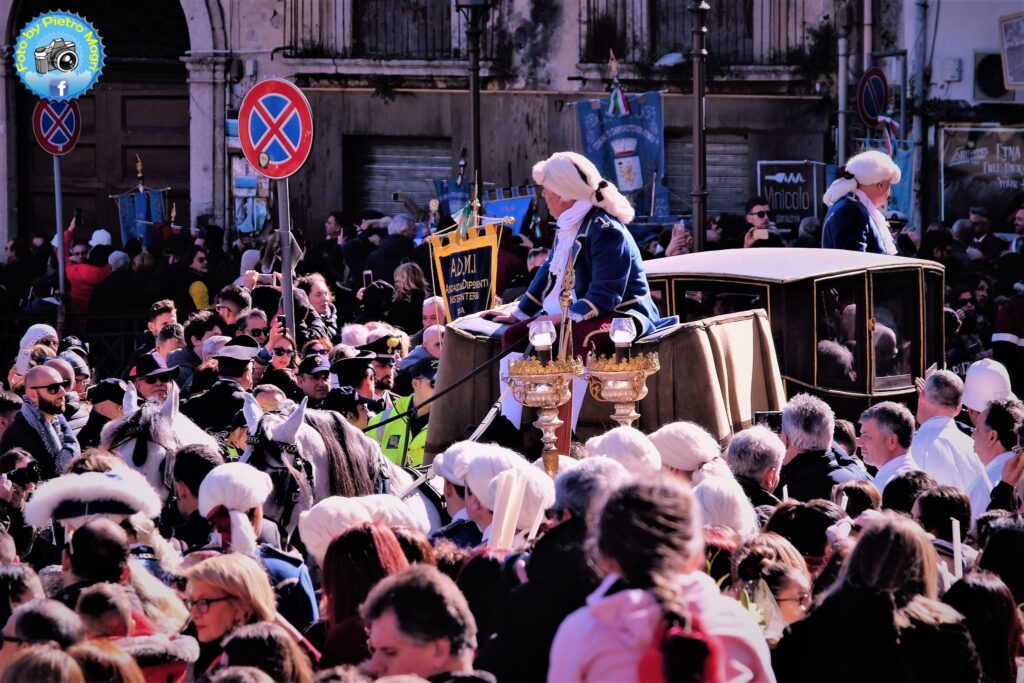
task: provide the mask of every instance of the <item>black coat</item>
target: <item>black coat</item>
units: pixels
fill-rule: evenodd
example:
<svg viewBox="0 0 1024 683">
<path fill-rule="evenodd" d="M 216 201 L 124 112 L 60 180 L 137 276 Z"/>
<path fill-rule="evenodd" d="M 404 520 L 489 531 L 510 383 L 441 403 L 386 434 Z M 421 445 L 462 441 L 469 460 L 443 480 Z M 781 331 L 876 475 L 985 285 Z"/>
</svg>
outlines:
<svg viewBox="0 0 1024 683">
<path fill-rule="evenodd" d="M 936 602 L 918 597 L 907 607 L 897 611 L 889 597 L 864 590 L 845 590 L 828 597 L 804 619 L 790 625 L 773 654 L 773 667 L 779 683 L 816 682 L 826 680 L 836 683 L 871 681 L 881 683 L 923 683 L 927 681 L 941 681 L 945 683 L 976 683 L 982 679 L 981 665 L 973 642 L 963 622 L 951 618 L 950 609 Z M 921 613 L 946 615 L 924 619 Z M 897 626 L 897 618 L 907 626 Z"/>
<path fill-rule="evenodd" d="M 850 468 L 843 467 L 836 462 L 829 451 L 801 451 L 789 462 L 782 466 L 779 483 L 775 491 L 777 497 L 782 498 L 787 486 L 789 497 L 804 502 L 814 499 L 825 499 L 830 500 L 833 487 L 837 484 L 848 481 L 865 479 L 867 475 L 859 473 Z"/>
<path fill-rule="evenodd" d="M 89 448 L 99 447 L 102 428 L 112 420 L 102 415 L 94 409 L 89 413 L 88 419 L 83 427 L 76 436 L 80 446 L 83 451 Z"/>
<path fill-rule="evenodd" d="M 778 498 L 770 492 L 766 491 L 758 482 L 751 478 L 743 476 L 736 476 L 735 479 L 740 484 L 751 503 L 755 507 L 766 505 L 775 506 L 780 502 Z"/>
<path fill-rule="evenodd" d="M 182 407 L 181 412 L 195 422 L 199 427 L 212 434 L 225 432 L 229 429 L 232 418 L 244 406 L 243 389 L 239 383 L 233 380 L 221 378 L 212 387 L 189 398 Z"/>
<path fill-rule="evenodd" d="M 27 421 L 22 413 L 18 412 L 14 419 L 3 433 L 0 443 L 0 453 L 4 453 L 13 448 L 17 447 L 26 450 L 38 461 L 40 469 L 40 476 L 42 480 L 47 480 L 56 476 L 55 463 L 52 455 L 48 452 L 40 435 Z"/>
<path fill-rule="evenodd" d="M 403 235 L 393 234 L 384 238 L 376 249 L 369 256 L 367 260 L 367 267 L 372 269 L 374 280 L 384 280 L 393 284 L 394 280 L 394 271 L 404 260 L 411 258 L 416 247 L 413 240 Z"/>
<path fill-rule="evenodd" d="M 572 518 L 549 531 L 536 543 L 527 566 L 528 582 L 512 589 L 508 601 L 509 608 L 497 635 L 494 663 L 477 661 L 477 666 L 494 672 L 501 681 L 545 681 L 547 676 L 550 647 L 559 626 L 568 615 L 585 604 L 586 598 L 599 584 L 599 577 L 589 561 L 585 545 L 587 530 L 583 520 Z"/>
</svg>

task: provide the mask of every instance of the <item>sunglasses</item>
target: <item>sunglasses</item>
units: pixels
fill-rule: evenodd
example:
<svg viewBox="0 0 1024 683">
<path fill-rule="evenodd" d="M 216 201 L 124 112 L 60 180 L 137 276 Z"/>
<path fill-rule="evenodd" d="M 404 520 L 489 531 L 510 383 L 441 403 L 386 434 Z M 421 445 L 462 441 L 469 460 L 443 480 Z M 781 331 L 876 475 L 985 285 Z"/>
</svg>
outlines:
<svg viewBox="0 0 1024 683">
<path fill-rule="evenodd" d="M 232 596 L 224 596 L 224 597 L 208 599 L 189 600 L 187 599 L 183 601 L 186 607 L 190 613 L 194 611 L 201 615 L 204 615 L 208 613 L 212 604 L 224 601 L 231 600 Z"/>
<path fill-rule="evenodd" d="M 259 337 L 266 336 L 268 332 L 268 328 L 254 328 L 249 330 L 249 334 L 254 337 Z"/>
<path fill-rule="evenodd" d="M 275 347 L 273 350 L 273 354 L 278 357 L 283 356 L 294 356 L 296 352 L 292 349 L 288 349 L 281 347 Z"/>
<path fill-rule="evenodd" d="M 9 636 L 5 634 L 0 633 L 0 639 L 4 642 L 8 642 L 20 644 L 30 643 L 31 641 L 25 638 L 14 636 Z"/>
<path fill-rule="evenodd" d="M 57 395 L 62 389 L 66 391 L 70 388 L 72 382 L 66 381 L 58 383 L 55 383 L 47 385 L 42 385 L 32 386 L 28 388 L 39 390 L 46 390 L 47 393 L 51 395 Z"/>
<path fill-rule="evenodd" d="M 159 383 L 168 383 L 172 381 L 173 377 L 171 373 L 161 373 L 161 374 L 149 376 L 142 378 L 145 383 L 151 385 Z"/>
<path fill-rule="evenodd" d="M 756 212 L 752 212 L 747 215 L 754 216 L 761 218 L 772 217 L 772 212 L 768 211 L 760 211 Z"/>
<path fill-rule="evenodd" d="M 195 259 L 198 263 L 202 264 L 207 262 L 207 258 L 205 257 L 198 257 Z"/>
</svg>

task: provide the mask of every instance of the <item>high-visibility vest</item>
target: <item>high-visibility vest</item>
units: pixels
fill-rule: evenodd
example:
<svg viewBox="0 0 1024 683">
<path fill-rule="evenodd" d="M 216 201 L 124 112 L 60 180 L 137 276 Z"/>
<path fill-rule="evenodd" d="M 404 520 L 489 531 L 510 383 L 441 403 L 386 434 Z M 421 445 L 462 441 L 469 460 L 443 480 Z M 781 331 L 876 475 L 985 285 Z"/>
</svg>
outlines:
<svg viewBox="0 0 1024 683">
<path fill-rule="evenodd" d="M 378 443 L 384 455 L 397 464 L 417 467 L 423 464 L 425 446 L 428 428 L 424 427 L 412 439 L 406 452 L 406 439 L 408 432 L 408 417 L 401 418 L 379 426 L 368 434 Z M 404 413 L 408 411 L 412 401 L 412 395 L 397 399 L 393 406 L 370 419 L 369 426 L 384 422 L 395 415 Z"/>
</svg>

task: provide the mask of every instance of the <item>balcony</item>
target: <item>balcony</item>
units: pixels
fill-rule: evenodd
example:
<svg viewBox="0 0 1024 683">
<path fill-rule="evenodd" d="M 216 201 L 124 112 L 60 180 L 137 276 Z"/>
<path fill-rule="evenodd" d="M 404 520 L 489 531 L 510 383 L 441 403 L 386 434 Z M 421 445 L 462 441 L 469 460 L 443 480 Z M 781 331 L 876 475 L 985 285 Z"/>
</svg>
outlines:
<svg viewBox="0 0 1024 683">
<path fill-rule="evenodd" d="M 692 15 L 688 10 L 693 0 L 580 0 L 579 31 L 580 63 L 585 64 L 606 63 L 611 49 L 619 61 L 627 65 L 650 65 L 668 53 L 679 52 L 688 58 L 692 42 Z M 807 28 L 818 23 L 818 16 L 812 16 L 812 5 L 818 8 L 830 4 L 829 0 L 711 0 L 711 10 L 707 16 L 709 62 L 714 67 L 751 66 L 783 66 L 792 64 L 795 58 L 804 52 Z"/>
</svg>

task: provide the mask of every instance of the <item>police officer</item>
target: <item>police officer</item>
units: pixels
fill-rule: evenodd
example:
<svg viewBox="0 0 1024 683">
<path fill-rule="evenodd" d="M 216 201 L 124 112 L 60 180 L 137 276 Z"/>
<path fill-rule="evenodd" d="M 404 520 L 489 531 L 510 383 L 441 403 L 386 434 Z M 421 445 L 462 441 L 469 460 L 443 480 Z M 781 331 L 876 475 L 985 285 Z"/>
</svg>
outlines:
<svg viewBox="0 0 1024 683">
<path fill-rule="evenodd" d="M 218 380 L 210 389 L 196 394 L 188 399 L 182 407 L 182 412 L 199 426 L 211 434 L 225 433 L 229 430 L 233 416 L 244 406 L 243 394 L 253 387 L 253 360 L 259 351 L 259 344 L 252 337 L 242 335 L 232 339 L 218 352 L 213 356 L 218 362 Z"/>
<path fill-rule="evenodd" d="M 384 455 L 399 465 L 417 467 L 423 465 L 429 415 L 431 404 L 425 402 L 433 397 L 438 361 L 433 359 L 423 359 L 409 369 L 412 380 L 413 392 L 410 396 L 399 398 L 392 407 L 387 409 L 370 419 L 368 427 L 378 426 L 367 434 L 378 442 Z M 398 419 L 388 420 L 399 415 Z"/>
<path fill-rule="evenodd" d="M 392 406 L 399 396 L 395 392 L 396 366 L 398 358 L 401 353 L 401 337 L 388 335 L 384 336 L 357 348 L 359 351 L 375 353 L 375 355 L 370 364 L 374 372 L 374 382 L 375 398 L 382 402 L 382 409 Z"/>
<path fill-rule="evenodd" d="M 308 399 L 308 407 L 320 409 L 330 389 L 330 364 L 326 355 L 318 354 L 311 354 L 303 358 L 299 365 L 296 376 L 296 382 L 303 393 Z"/>
</svg>

